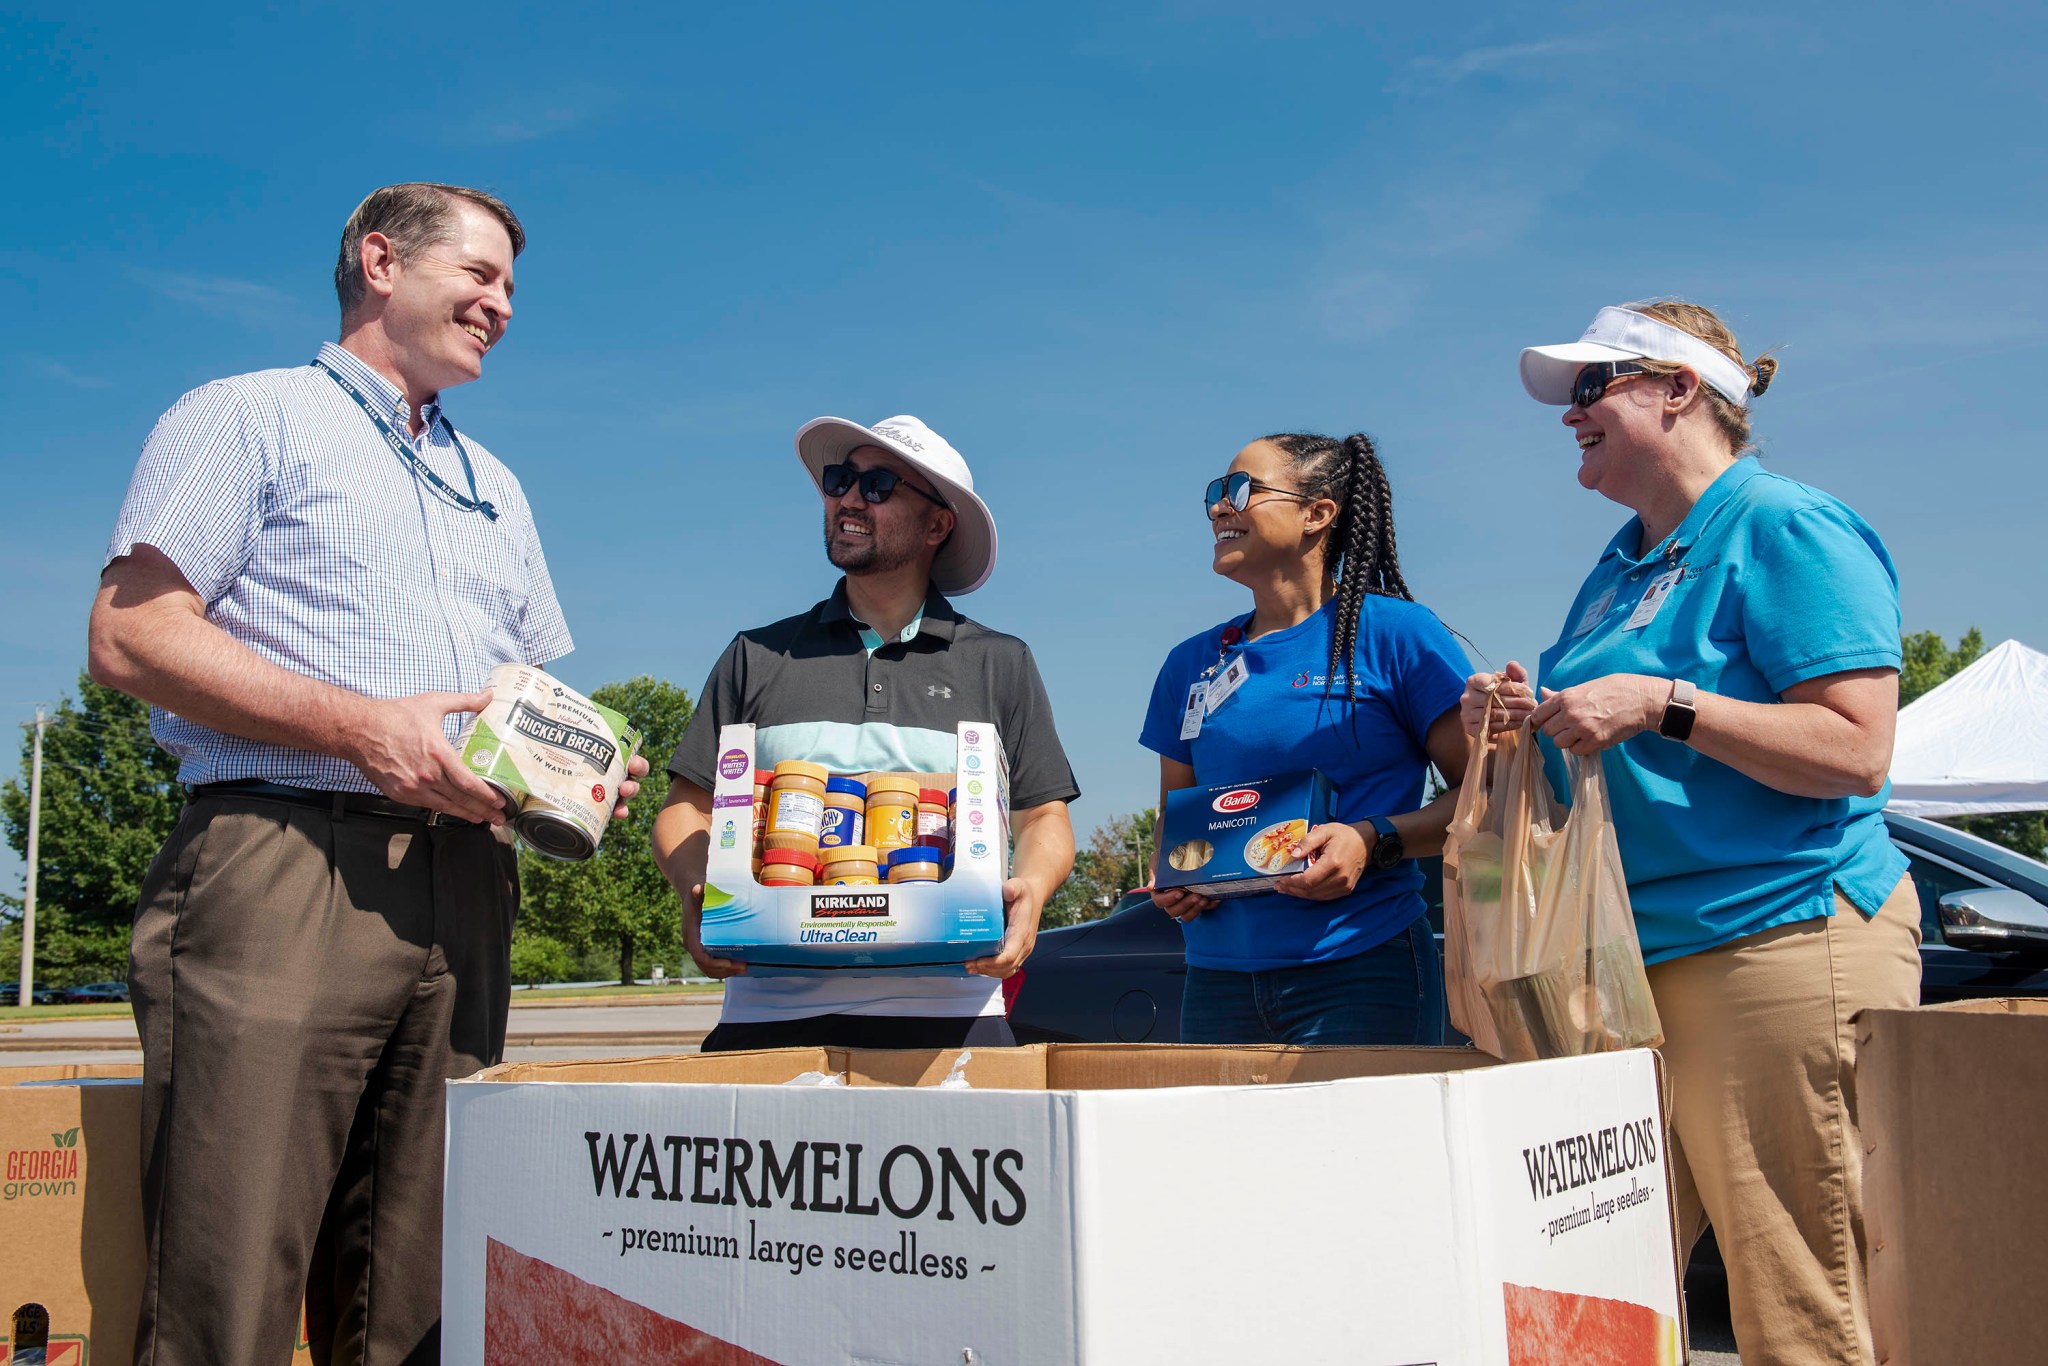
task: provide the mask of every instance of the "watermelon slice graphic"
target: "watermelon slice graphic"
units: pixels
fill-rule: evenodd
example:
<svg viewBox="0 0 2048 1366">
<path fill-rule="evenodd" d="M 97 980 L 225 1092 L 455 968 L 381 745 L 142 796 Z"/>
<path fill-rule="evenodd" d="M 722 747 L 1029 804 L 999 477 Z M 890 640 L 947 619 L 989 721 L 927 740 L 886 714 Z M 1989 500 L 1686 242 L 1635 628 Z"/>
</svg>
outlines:
<svg viewBox="0 0 2048 1366">
<path fill-rule="evenodd" d="M 647 1366 L 780 1366 L 775 1362 L 619 1296 L 552 1265 L 491 1239 L 487 1248 L 485 1366 L 534 1366 L 538 1363 L 643 1363 Z"/>
<path fill-rule="evenodd" d="M 1680 1358 L 1677 1321 L 1648 1307 L 1625 1301 L 1508 1284 L 1504 1288 L 1510 1366 L 1675 1366 Z"/>
</svg>

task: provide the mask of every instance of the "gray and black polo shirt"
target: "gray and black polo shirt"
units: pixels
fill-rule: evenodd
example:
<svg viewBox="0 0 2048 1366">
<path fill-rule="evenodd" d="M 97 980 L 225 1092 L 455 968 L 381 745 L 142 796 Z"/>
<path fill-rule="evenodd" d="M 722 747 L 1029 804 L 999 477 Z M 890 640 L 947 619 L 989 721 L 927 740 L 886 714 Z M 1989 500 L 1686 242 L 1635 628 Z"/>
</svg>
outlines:
<svg viewBox="0 0 2048 1366">
<path fill-rule="evenodd" d="M 825 765 L 835 772 L 896 771 L 951 772 L 956 758 L 956 725 L 962 721 L 992 722 L 1001 737 L 1010 767 L 1010 806 L 1013 811 L 1078 797 L 1078 788 L 1054 727 L 1051 708 L 1028 645 L 962 616 L 934 589 L 914 634 L 869 651 L 862 639 L 862 624 L 850 613 L 843 579 L 830 597 L 803 614 L 737 635 L 714 667 L 668 770 L 708 791 L 714 787 L 719 728 L 732 723 L 755 724 L 758 768 L 796 758 Z"/>
<path fill-rule="evenodd" d="M 956 725 L 963 721 L 991 722 L 1001 736 L 1010 768 L 1010 806 L 1014 812 L 1079 796 L 1041 679 L 1025 642 L 962 617 L 937 591 L 930 592 L 915 631 L 869 650 L 861 624 L 849 610 L 843 579 L 830 597 L 803 614 L 739 634 L 714 666 L 668 771 L 711 792 L 721 726 L 733 723 L 755 724 L 757 768 L 796 758 L 823 764 L 836 772 L 951 772 L 956 759 Z M 906 1017 L 1001 1015 L 1000 982 L 988 977 L 820 975 L 727 978 L 721 1020 L 748 1023 L 842 1014 Z"/>
</svg>

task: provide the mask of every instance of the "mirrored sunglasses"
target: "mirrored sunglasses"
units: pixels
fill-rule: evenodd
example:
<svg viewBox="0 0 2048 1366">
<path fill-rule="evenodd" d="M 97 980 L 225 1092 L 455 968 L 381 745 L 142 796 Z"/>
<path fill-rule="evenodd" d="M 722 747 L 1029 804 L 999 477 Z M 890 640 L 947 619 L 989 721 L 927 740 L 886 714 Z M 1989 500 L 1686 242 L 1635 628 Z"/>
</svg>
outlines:
<svg viewBox="0 0 2048 1366">
<path fill-rule="evenodd" d="M 1299 492 L 1265 484 L 1240 471 L 1209 481 L 1205 489 L 1204 506 L 1205 512 L 1226 500 L 1235 511 L 1242 512 L 1249 506 L 1252 490 L 1258 490 L 1305 501 L 1312 501 L 1309 496 Z"/>
</svg>

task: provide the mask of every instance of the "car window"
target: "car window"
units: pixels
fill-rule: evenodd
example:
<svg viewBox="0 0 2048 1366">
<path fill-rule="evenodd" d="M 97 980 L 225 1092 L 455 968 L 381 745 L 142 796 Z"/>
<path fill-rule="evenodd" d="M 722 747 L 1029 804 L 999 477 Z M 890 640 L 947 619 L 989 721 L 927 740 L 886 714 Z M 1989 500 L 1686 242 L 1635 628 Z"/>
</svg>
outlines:
<svg viewBox="0 0 2048 1366">
<path fill-rule="evenodd" d="M 1953 892 L 1987 886 L 1982 878 L 1956 870 L 1911 850 L 1903 850 L 1909 858 L 1909 869 L 1920 901 L 1922 937 L 1925 943 L 1943 943 L 1939 915 L 1939 902 L 1941 897 Z"/>
</svg>

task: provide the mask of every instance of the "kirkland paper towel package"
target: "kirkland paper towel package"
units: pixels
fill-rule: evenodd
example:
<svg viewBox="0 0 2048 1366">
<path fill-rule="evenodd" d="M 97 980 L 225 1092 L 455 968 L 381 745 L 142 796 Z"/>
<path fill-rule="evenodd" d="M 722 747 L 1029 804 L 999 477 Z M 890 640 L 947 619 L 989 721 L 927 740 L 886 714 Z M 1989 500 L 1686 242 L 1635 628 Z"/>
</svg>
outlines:
<svg viewBox="0 0 2048 1366">
<path fill-rule="evenodd" d="M 1679 1293 L 1656 1055 L 1644 1050 L 1506 1065 L 1467 1049 L 1051 1045 L 1010 1049 L 867 1051 L 819 1049 L 502 1066 L 449 1086 L 443 1348 L 448 1363 L 720 1361 L 745 1366 L 848 1366 L 947 1362 L 973 1366 L 1144 1366 L 1148 1363 L 1665 1363 L 1679 1360 Z"/>
<path fill-rule="evenodd" d="M 1311 770 L 1239 783 L 1181 789 L 1166 793 L 1160 865 L 1156 872 L 1157 887 L 1177 888 L 1219 899 L 1269 891 L 1280 878 L 1304 870 L 1308 864 L 1289 853 L 1289 846 L 1331 818 L 1336 793 L 1322 773 Z"/>
<path fill-rule="evenodd" d="M 967 721 L 956 728 L 955 808 L 950 841 L 951 866 L 940 880 L 868 885 L 764 886 L 754 873 L 752 840 L 756 778 L 755 727 L 737 723 L 721 728 L 702 916 L 702 940 L 712 955 L 745 961 L 750 976 L 836 971 L 860 974 L 962 974 L 965 961 L 998 952 L 1006 929 L 1002 888 L 1009 867 L 1008 764 L 995 726 Z"/>
</svg>

